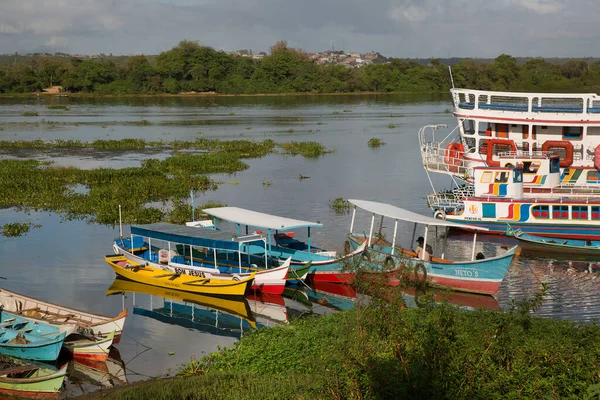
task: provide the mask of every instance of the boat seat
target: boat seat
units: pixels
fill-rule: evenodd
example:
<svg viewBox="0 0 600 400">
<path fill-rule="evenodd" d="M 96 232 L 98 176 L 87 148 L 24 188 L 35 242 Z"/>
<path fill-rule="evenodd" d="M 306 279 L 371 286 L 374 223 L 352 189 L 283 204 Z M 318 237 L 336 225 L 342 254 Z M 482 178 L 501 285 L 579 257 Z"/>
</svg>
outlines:
<svg viewBox="0 0 600 400">
<path fill-rule="evenodd" d="M 450 260 L 444 259 L 443 258 L 431 257 L 430 260 L 432 262 L 446 264 L 450 264 L 454 263 Z"/>
<path fill-rule="evenodd" d="M 40 368 L 41 367 L 31 364 L 33 365 L 28 365 L 9 368 L 4 370 L 0 371 L 0 376 L 4 376 L 12 374 L 17 374 L 21 373 L 35 370 Z"/>
</svg>

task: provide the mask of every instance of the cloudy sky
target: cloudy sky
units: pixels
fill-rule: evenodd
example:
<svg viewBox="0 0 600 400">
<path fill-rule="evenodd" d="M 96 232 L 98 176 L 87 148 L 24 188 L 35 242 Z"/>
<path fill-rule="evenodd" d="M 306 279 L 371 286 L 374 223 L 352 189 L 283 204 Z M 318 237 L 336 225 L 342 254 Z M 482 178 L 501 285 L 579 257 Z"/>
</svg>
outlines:
<svg viewBox="0 0 600 400">
<path fill-rule="evenodd" d="M 0 53 L 57 52 L 88 54 L 155 54 L 171 48 L 184 38 L 224 50 L 250 49 L 255 52 L 268 51 L 268 47 L 279 40 L 287 40 L 289 45 L 310 52 L 333 48 L 359 52 L 378 51 L 387 56 L 404 57 L 495 57 L 502 53 L 518 56 L 573 57 L 600 56 L 600 25 L 598 18 L 600 7 L 597 0 L 0 0 Z"/>
</svg>

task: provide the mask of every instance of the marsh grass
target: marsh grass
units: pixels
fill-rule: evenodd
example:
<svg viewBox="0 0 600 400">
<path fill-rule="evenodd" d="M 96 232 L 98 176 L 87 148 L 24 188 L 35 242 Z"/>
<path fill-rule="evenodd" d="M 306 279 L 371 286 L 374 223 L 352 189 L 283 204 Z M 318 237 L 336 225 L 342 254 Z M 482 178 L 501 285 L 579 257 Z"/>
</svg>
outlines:
<svg viewBox="0 0 600 400">
<path fill-rule="evenodd" d="M 293 141 L 291 142 L 278 144 L 283 149 L 283 154 L 297 155 L 301 155 L 308 158 L 316 158 L 324 154 L 333 153 L 333 151 L 327 149 L 321 144 L 317 142 L 312 141 L 298 142 Z"/>
<path fill-rule="evenodd" d="M 51 163 L 32 160 L 0 160 L 0 208 L 34 209 L 61 213 L 67 219 L 79 219 L 106 224 L 118 224 L 118 205 L 122 206 L 124 223 L 148 223 L 164 220 L 181 223 L 191 219 L 191 208 L 185 204 L 191 188 L 201 191 L 215 190 L 219 185 L 207 175 L 218 173 L 234 173 L 249 168 L 242 159 L 260 157 L 275 152 L 278 145 L 272 140 L 257 141 L 243 140 L 222 141 L 200 138 L 192 142 L 147 142 L 141 139 L 99 140 L 89 143 L 73 140 L 57 140 L 52 142 L 36 141 L 0 141 L 0 147 L 9 150 L 16 148 L 34 148 L 46 151 L 51 148 L 64 150 L 90 148 L 98 150 L 135 151 L 161 146 L 167 149 L 192 151 L 176 153 L 165 160 L 147 158 L 142 161 L 141 166 L 118 169 L 104 168 L 85 170 L 72 167 L 55 167 Z M 71 190 L 78 185 L 90 189 L 82 192 Z M 149 204 L 163 204 L 163 207 L 145 206 Z"/>
<path fill-rule="evenodd" d="M 368 146 L 372 148 L 376 148 L 381 146 L 385 144 L 385 142 L 380 139 L 376 138 L 370 138 L 368 142 Z"/>
<path fill-rule="evenodd" d="M 335 199 L 330 201 L 330 208 L 336 212 L 336 213 L 341 215 L 345 214 L 349 212 L 353 206 L 352 205 L 349 201 L 344 199 L 341 197 Z"/>
<path fill-rule="evenodd" d="M 32 224 L 31 222 L 23 223 L 15 222 L 13 223 L 8 223 L 2 226 L 2 235 L 6 237 L 17 237 L 21 236 L 30 231 L 31 228 L 38 228 L 42 226 L 38 224 Z"/>
<path fill-rule="evenodd" d="M 24 112 L 23 111 L 22 116 L 29 117 L 38 116 L 38 113 L 36 112 L 26 111 L 28 112 Z"/>
</svg>

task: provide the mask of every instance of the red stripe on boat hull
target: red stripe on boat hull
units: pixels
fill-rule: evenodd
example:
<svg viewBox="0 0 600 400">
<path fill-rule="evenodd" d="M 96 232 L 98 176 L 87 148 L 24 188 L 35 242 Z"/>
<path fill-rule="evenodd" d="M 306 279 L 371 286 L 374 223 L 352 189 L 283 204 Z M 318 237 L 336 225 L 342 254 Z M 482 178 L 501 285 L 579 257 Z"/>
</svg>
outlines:
<svg viewBox="0 0 600 400">
<path fill-rule="evenodd" d="M 258 285 L 253 283 L 251 286 L 252 291 L 253 290 L 258 290 L 264 293 L 281 295 L 283 292 L 285 288 L 285 280 L 283 283 L 269 284 L 260 284 Z"/>
</svg>

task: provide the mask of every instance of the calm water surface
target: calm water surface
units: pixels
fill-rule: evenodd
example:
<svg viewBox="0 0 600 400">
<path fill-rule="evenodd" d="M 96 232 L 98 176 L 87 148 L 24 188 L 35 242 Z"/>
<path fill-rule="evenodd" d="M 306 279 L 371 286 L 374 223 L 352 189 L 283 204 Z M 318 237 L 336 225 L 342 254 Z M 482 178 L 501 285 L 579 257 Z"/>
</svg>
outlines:
<svg viewBox="0 0 600 400">
<path fill-rule="evenodd" d="M 193 140 L 199 137 L 226 139 L 239 138 L 282 141 L 318 141 L 336 152 L 316 159 L 276 155 L 246 161 L 250 169 L 231 175 L 224 174 L 213 176 L 222 183 L 217 191 L 196 194 L 195 204 L 216 201 L 282 216 L 323 222 L 324 228 L 313 233 L 313 244 L 341 251 L 351 215 L 338 215 L 330 209 L 329 202 L 338 197 L 382 201 L 429 215 L 424 198 L 431 190 L 418 153 L 417 131 L 423 125 L 437 123 L 455 124 L 454 118 L 445 111 L 451 107 L 450 96 L 357 96 L 90 99 L 66 98 L 0 99 L 0 140 L 75 139 L 84 141 L 138 137 L 150 140 Z M 174 372 L 180 364 L 235 342 L 245 332 L 256 327 L 285 324 L 290 318 L 312 312 L 321 313 L 352 307 L 352 302 L 320 292 L 290 292 L 283 296 L 251 296 L 244 301 L 228 302 L 194 298 L 164 298 L 170 294 L 120 283 L 102 257 L 111 252 L 111 243 L 119 228 L 63 220 L 58 214 L 0 209 L 0 224 L 29 221 L 42 226 L 19 238 L 0 238 L 1 285 L 9 290 L 88 311 L 115 316 L 124 306 L 130 309 L 124 334 L 109 362 L 98 365 L 71 364 L 66 396 Z M 600 317 L 598 272 L 595 266 L 553 262 L 519 257 L 513 263 L 496 298 L 473 296 L 456 296 L 452 299 L 464 305 L 508 308 L 512 300 L 534 295 L 546 281 L 551 292 L 537 314 L 554 318 L 587 321 Z M 144 157 L 165 157 L 169 154 L 53 154 L 27 150 L 16 155 L 4 154 L 0 157 L 27 157 L 86 168 L 136 166 Z M 445 246 L 446 254 L 470 257 L 471 236 L 451 234 Z M 508 238 L 482 237 L 477 249 L 491 257 L 512 243 Z M 413 226 L 401 225 L 399 242 L 409 246 Z M 359 211 L 355 227 L 368 232 L 370 217 Z M 377 149 L 368 148 L 367 141 L 375 136 L 387 144 Z M 432 176 L 440 189 L 449 183 L 446 177 Z M 48 104 L 65 104 L 69 111 L 49 110 Z M 22 117 L 24 111 L 37 111 L 38 117 Z M 444 245 L 441 240 L 433 244 L 438 253 Z M 138 126 L 141 120 L 149 121 L 152 125 Z M 384 232 L 394 226 L 384 223 Z M 311 177 L 300 181 L 299 175 Z"/>
</svg>

